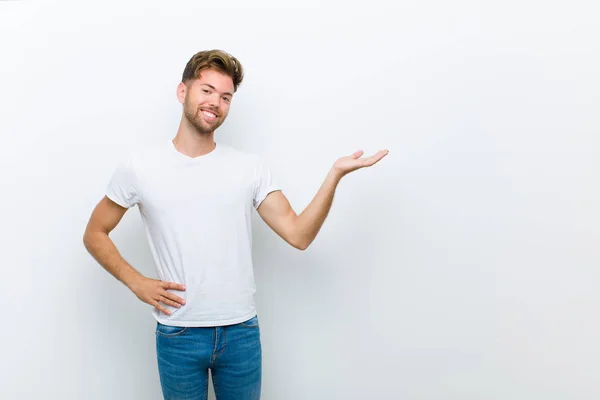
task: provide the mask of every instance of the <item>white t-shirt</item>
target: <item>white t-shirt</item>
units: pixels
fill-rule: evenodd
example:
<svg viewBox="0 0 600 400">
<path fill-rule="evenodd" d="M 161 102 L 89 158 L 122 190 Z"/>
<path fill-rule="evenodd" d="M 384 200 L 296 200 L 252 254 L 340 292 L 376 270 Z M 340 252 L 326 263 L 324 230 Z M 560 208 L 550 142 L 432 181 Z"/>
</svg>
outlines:
<svg viewBox="0 0 600 400">
<path fill-rule="evenodd" d="M 172 312 L 170 316 L 154 308 L 152 314 L 159 323 L 176 326 L 221 326 L 242 322 L 256 316 L 254 297 L 255 285 L 251 253 L 252 245 L 251 216 L 253 207 L 257 208 L 270 192 L 280 189 L 273 183 L 270 171 L 257 155 L 242 152 L 220 143 L 208 154 L 193 158 L 177 151 L 172 140 L 134 152 L 118 166 L 107 187 L 106 196 L 121 206 L 129 208 L 137 204 L 139 209 L 157 271 L 160 280 L 185 284 L 186 291 L 168 290 L 187 300 L 181 308 L 161 304 Z"/>
</svg>

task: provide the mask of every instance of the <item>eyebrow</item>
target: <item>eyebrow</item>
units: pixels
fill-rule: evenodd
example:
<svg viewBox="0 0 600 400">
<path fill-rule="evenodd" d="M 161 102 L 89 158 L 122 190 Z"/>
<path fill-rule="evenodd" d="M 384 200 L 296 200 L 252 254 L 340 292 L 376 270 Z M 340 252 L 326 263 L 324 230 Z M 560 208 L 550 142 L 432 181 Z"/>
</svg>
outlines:
<svg viewBox="0 0 600 400">
<path fill-rule="evenodd" d="M 203 85 L 207 86 L 216 91 L 218 90 L 213 86 L 209 84 L 204 83 L 200 85 Z M 226 95 L 230 95 L 228 96 L 233 97 L 233 94 L 229 92 L 225 92 L 222 94 Z"/>
</svg>

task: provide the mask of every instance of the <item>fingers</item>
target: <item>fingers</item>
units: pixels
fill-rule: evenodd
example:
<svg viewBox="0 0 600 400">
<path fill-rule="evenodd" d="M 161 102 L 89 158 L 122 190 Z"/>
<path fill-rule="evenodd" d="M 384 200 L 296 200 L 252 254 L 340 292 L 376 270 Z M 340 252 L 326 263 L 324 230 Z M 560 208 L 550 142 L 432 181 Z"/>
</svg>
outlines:
<svg viewBox="0 0 600 400">
<path fill-rule="evenodd" d="M 177 290 L 184 291 L 186 290 L 185 285 L 176 283 L 174 282 L 162 282 L 162 287 L 165 289 L 172 289 Z"/>
<path fill-rule="evenodd" d="M 390 152 L 387 150 L 381 150 L 379 151 L 373 155 L 365 159 L 365 165 L 368 166 L 374 165 L 375 163 L 379 161 Z"/>
<path fill-rule="evenodd" d="M 163 301 L 167 304 L 178 307 L 185 304 L 185 299 L 182 298 L 170 292 L 166 291 L 165 291 L 159 295 L 165 298 L 166 301 Z"/>
<path fill-rule="evenodd" d="M 161 288 L 154 301 L 153 305 L 162 312 L 168 315 L 172 313 L 160 304 L 163 303 L 173 307 L 179 308 L 187 302 L 182 298 L 166 290 L 169 289 L 183 291 L 187 290 L 186 289 L 185 285 L 172 282 L 165 282 L 161 281 L 159 286 Z"/>
<path fill-rule="evenodd" d="M 180 308 L 185 302 L 185 300 L 178 298 L 177 299 L 179 300 L 169 298 L 165 295 L 160 295 L 159 300 L 161 302 L 165 304 L 169 305 L 173 307 Z"/>
<path fill-rule="evenodd" d="M 154 300 L 151 303 L 153 306 L 163 313 L 169 315 L 171 315 L 171 312 L 162 306 L 158 301 Z"/>
<path fill-rule="evenodd" d="M 184 304 L 185 304 L 185 300 L 178 297 L 168 292 L 164 292 L 166 293 L 157 295 L 156 299 L 152 300 L 151 304 L 162 312 L 168 315 L 171 315 L 171 312 L 169 310 L 162 306 L 163 303 L 172 307 L 179 308 Z"/>
<path fill-rule="evenodd" d="M 389 153 L 389 150 L 380 150 L 372 156 L 371 157 L 371 158 L 375 158 L 379 160 Z"/>
</svg>

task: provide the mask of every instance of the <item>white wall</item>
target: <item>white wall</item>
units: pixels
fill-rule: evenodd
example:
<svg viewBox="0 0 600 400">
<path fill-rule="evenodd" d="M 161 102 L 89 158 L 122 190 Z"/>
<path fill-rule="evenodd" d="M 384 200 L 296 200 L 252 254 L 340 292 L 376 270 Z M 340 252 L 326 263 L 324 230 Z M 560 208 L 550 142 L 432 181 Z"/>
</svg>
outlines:
<svg viewBox="0 0 600 400">
<path fill-rule="evenodd" d="M 0 133 L 2 240 L 0 399 L 161 399 L 151 310 L 97 264 L 82 246 L 83 229 L 117 162 L 135 146 L 175 136 L 181 110 L 174 93 L 186 62 L 196 51 L 220 47 L 241 59 L 247 74 L 217 140 L 263 155 L 298 213 L 309 203 L 335 159 L 361 148 L 368 154 L 387 147 L 391 152 L 378 166 L 349 175 L 341 182 L 330 214 L 318 238 L 306 252 L 296 251 L 274 235 L 255 213 L 255 262 L 264 356 L 263 399 L 395 399 L 519 400 L 598 399 L 600 395 L 599 250 L 600 41 L 596 2 L 478 1 L 416 1 L 385 9 L 373 1 L 352 8 L 298 0 L 287 6 L 256 2 L 253 9 L 241 1 L 216 9 L 200 2 L 66 2 L 0 1 Z M 127 260 L 148 276 L 156 276 L 137 209 L 129 212 L 111 236 Z"/>
</svg>

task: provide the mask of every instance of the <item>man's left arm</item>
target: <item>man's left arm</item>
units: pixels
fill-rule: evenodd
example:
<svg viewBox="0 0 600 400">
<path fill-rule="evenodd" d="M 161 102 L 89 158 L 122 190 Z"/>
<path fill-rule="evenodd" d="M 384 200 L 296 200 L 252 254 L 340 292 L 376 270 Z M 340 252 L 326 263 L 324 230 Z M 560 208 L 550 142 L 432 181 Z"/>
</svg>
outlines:
<svg viewBox="0 0 600 400">
<path fill-rule="evenodd" d="M 256 210 L 268 226 L 289 244 L 298 249 L 305 250 L 314 240 L 322 226 L 330 210 L 333 200 L 335 191 L 341 179 L 347 174 L 360 168 L 372 166 L 388 154 L 388 150 L 382 150 L 367 158 L 360 158 L 363 152 L 358 151 L 349 156 L 338 159 L 327 175 L 316 195 L 303 212 L 298 215 L 294 211 L 285 195 L 280 191 L 274 191 L 267 196 Z"/>
</svg>

